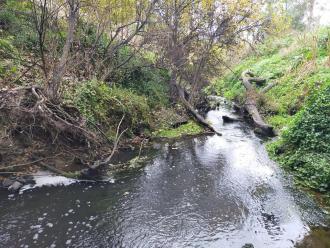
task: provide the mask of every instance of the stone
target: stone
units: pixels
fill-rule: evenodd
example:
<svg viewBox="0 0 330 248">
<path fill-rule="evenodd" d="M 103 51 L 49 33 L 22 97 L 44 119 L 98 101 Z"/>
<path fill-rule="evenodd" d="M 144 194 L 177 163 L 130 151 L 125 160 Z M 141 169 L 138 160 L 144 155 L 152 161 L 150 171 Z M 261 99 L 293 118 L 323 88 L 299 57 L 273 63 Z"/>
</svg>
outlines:
<svg viewBox="0 0 330 248">
<path fill-rule="evenodd" d="M 89 168 L 85 168 L 87 169 L 83 169 L 81 172 L 81 178 L 85 179 L 89 179 L 92 180 L 98 177 L 99 175 L 99 171 L 97 169 Z"/>
<path fill-rule="evenodd" d="M 223 115 L 225 116 L 222 116 L 223 122 L 228 123 L 237 122 L 241 120 L 239 119 L 227 116 Z"/>
<path fill-rule="evenodd" d="M 246 244 L 241 247 L 243 248 L 254 248 L 253 244 L 249 243 L 246 243 Z"/>
<path fill-rule="evenodd" d="M 7 178 L 5 178 L 2 182 L 2 186 L 6 188 L 7 188 L 12 185 L 15 181 L 11 179 Z"/>
<path fill-rule="evenodd" d="M 17 192 L 23 185 L 23 184 L 17 181 L 15 181 L 9 188 L 8 186 L 8 190 L 12 192 Z"/>
<path fill-rule="evenodd" d="M 17 181 L 23 184 L 35 184 L 35 180 L 34 180 L 33 176 L 27 175 L 16 179 L 16 181 Z"/>
</svg>

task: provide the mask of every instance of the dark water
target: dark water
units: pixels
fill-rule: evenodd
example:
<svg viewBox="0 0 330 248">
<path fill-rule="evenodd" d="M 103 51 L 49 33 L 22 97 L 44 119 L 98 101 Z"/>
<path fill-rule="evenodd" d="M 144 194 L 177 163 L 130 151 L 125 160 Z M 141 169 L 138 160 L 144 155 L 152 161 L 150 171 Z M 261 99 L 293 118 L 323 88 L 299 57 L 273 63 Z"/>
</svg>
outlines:
<svg viewBox="0 0 330 248">
<path fill-rule="evenodd" d="M 292 247 L 308 233 L 313 225 L 323 224 L 325 220 L 321 210 L 305 195 L 292 189 L 289 180 L 285 179 L 275 164 L 268 158 L 260 140 L 247 127 L 237 123 L 223 125 L 220 117 L 223 112 L 229 114 L 227 110 L 209 112 L 209 120 L 223 133 L 222 137 L 216 135 L 185 139 L 170 143 L 159 144 L 153 158 L 143 169 L 127 174 L 116 175 L 114 183 L 96 184 L 76 183 L 66 187 L 44 187 L 26 191 L 20 195 L 8 197 L 8 193 L 0 193 L 0 247 L 200 247 L 239 248 L 249 242 L 257 248 L 281 248 Z"/>
</svg>

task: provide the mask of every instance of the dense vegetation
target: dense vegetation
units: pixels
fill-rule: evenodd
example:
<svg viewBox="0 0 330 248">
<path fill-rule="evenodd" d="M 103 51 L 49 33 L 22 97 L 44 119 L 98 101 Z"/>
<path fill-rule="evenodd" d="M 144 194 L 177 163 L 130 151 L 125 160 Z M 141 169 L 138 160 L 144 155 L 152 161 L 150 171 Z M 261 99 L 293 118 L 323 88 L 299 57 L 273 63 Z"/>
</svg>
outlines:
<svg viewBox="0 0 330 248">
<path fill-rule="evenodd" d="M 277 160 L 286 168 L 294 173 L 298 182 L 303 185 L 320 192 L 330 192 L 330 152 L 329 148 L 330 140 L 330 104 L 330 70 L 329 65 L 330 43 L 330 30 L 325 27 L 316 32 L 308 33 L 292 33 L 279 38 L 270 37 L 265 43 L 258 46 L 256 50 L 252 52 L 230 72 L 224 77 L 217 79 L 209 89 L 231 100 L 243 103 L 245 98 L 245 91 L 240 80 L 241 74 L 244 70 L 249 70 L 259 77 L 266 79 L 269 84 L 274 82 L 275 86 L 265 93 L 258 96 L 258 106 L 265 119 L 279 131 L 280 137 L 277 141 L 269 144 L 268 149 L 273 158 Z"/>
<path fill-rule="evenodd" d="M 130 45 L 122 45 L 113 57 L 111 64 L 115 66 L 123 64 L 113 71 L 109 79 L 102 80 L 94 75 L 87 75 L 86 68 L 71 68 L 68 74 L 62 89 L 65 102 L 77 107 L 81 113 L 86 119 L 90 128 L 95 130 L 95 125 L 102 129 L 109 139 L 114 139 L 117 125 L 124 114 L 125 119 L 121 129 L 129 129 L 125 134 L 128 138 L 143 134 L 150 135 L 166 135 L 157 131 L 158 129 L 165 130 L 171 130 L 176 118 L 181 118 L 176 113 L 175 108 L 170 108 L 169 85 L 169 71 L 165 68 L 155 68 L 155 53 L 143 49 L 137 54 Z M 31 9 L 31 3 L 22 1 L 19 5 L 16 1 L 7 1 L 0 11 L 0 23 L 1 27 L 0 40 L 0 78 L 1 87 L 7 88 L 34 83 L 43 85 L 43 72 L 38 59 L 34 57 L 39 54 L 38 34 L 35 30 L 34 24 L 31 16 L 19 14 L 19 10 L 27 12 Z M 80 45 L 76 52 L 82 53 L 94 45 L 98 57 L 103 55 L 106 45 L 111 41 L 103 34 L 100 41 L 96 42 L 97 36 L 96 26 L 81 20 L 77 24 L 77 33 L 76 38 Z M 65 42 L 64 37 L 54 30 L 48 30 L 47 36 L 59 39 L 59 47 Z M 160 112 L 166 116 L 172 116 L 171 122 L 158 117 Z M 188 134 L 191 130 L 181 130 L 183 134 Z M 44 47 L 45 51 L 51 48 Z"/>
</svg>

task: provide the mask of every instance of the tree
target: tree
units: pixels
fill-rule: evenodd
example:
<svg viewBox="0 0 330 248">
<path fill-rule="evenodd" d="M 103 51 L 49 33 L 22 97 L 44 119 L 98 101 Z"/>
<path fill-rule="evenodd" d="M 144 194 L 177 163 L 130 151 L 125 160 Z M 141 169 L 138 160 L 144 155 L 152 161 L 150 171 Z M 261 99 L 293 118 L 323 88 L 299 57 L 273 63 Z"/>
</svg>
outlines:
<svg viewBox="0 0 330 248">
<path fill-rule="evenodd" d="M 61 82 L 66 70 L 67 60 L 68 62 L 71 46 L 73 41 L 76 25 L 77 19 L 79 14 L 80 4 L 80 0 L 66 0 L 67 8 L 68 12 L 67 23 L 67 31 L 65 43 L 62 52 L 62 54 L 53 71 L 52 76 L 48 82 L 47 89 L 47 93 L 49 97 L 53 100 L 57 101 L 59 98 L 59 94 L 60 86 Z"/>
<path fill-rule="evenodd" d="M 157 2 L 152 20 L 153 25 L 149 29 L 149 40 L 153 42 L 156 53 L 161 54 L 161 64 L 170 70 L 170 81 L 171 97 L 173 101 L 181 101 L 195 116 L 200 121 L 205 125 L 205 120 L 201 119 L 193 107 L 200 95 L 200 90 L 208 81 L 211 76 L 218 72 L 217 69 L 222 60 L 214 57 L 239 44 L 242 36 L 257 31 L 265 23 L 260 13 L 261 6 L 255 1 L 251 1 L 241 0 L 237 1 L 183 0 L 166 0 Z"/>
<path fill-rule="evenodd" d="M 49 98 L 58 101 L 60 94 L 61 83 L 69 63 L 73 71 L 77 68 L 91 67 L 89 78 L 96 77 L 103 81 L 108 81 L 112 72 L 127 63 L 134 55 L 134 53 L 124 61 L 117 65 L 114 58 L 120 49 L 125 46 L 130 45 L 136 50 L 140 49 L 144 43 L 142 38 L 137 38 L 144 30 L 153 11 L 153 8 L 157 0 L 148 1 L 148 0 L 133 1 L 105 0 L 87 1 L 79 0 L 66 0 L 62 3 L 49 0 L 40 0 L 42 1 L 31 0 L 32 6 L 32 16 L 35 24 L 35 28 L 38 39 L 38 44 L 40 57 L 47 87 L 46 91 Z M 89 47 L 83 47 L 80 51 L 79 46 L 80 41 L 77 40 L 77 46 L 74 42 L 74 35 L 79 25 L 89 25 L 96 28 L 96 37 L 93 44 Z M 64 46 L 62 45 L 63 35 L 60 30 L 62 30 L 63 22 L 66 29 Z M 97 53 L 100 46 L 103 50 L 101 54 Z M 61 51 L 60 55 L 57 51 Z"/>
<path fill-rule="evenodd" d="M 103 81 L 109 81 L 114 70 L 118 69 L 129 61 L 136 54 L 133 54 L 125 60 L 118 64 L 114 63 L 117 62 L 114 58 L 120 49 L 126 46 L 132 46 L 137 52 L 144 44 L 144 42 L 141 35 L 145 30 L 157 0 L 119 1 L 121 0 L 96 0 L 98 1 L 93 1 L 86 5 L 82 10 L 84 13 L 84 18 L 87 23 L 92 23 L 97 26 L 97 32 L 95 42 L 90 52 L 90 57 L 94 57 L 96 54 L 96 49 L 99 43 L 103 42 L 104 48 L 101 56 L 98 56 L 94 63 L 94 72 L 96 77 Z"/>
<path fill-rule="evenodd" d="M 70 56 L 70 52 L 73 41 L 80 8 L 80 0 L 65 0 L 63 4 L 60 1 L 55 3 L 50 0 L 42 0 L 40 1 L 32 0 L 30 1 L 32 8 L 31 15 L 33 20 L 38 39 L 38 45 L 40 58 L 42 63 L 41 67 L 44 73 L 44 77 L 46 82 L 46 93 L 49 98 L 54 101 L 58 101 L 60 96 L 59 93 L 62 79 L 66 71 L 66 67 Z M 61 54 L 58 59 L 56 51 L 60 49 L 57 44 L 50 49 L 51 47 L 50 43 L 53 42 L 49 36 L 53 32 L 58 29 L 58 20 L 59 16 L 64 14 L 66 15 L 66 35 L 64 45 Z"/>
</svg>

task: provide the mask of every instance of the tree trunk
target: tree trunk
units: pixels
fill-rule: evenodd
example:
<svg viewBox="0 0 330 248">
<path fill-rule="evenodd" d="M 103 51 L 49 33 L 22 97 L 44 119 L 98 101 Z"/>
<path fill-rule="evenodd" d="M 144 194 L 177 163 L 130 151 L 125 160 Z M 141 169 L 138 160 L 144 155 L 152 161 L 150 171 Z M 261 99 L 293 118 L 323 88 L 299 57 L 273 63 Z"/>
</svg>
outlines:
<svg viewBox="0 0 330 248">
<path fill-rule="evenodd" d="M 246 90 L 246 100 L 244 106 L 246 110 L 249 114 L 253 121 L 254 125 L 262 131 L 262 133 L 270 136 L 274 136 L 275 135 L 273 127 L 272 127 L 265 123 L 263 119 L 259 113 L 257 107 L 257 97 L 258 93 L 256 92 L 255 87 L 250 83 L 254 81 L 253 74 L 248 71 L 246 71 L 242 73 L 242 82 Z"/>
<path fill-rule="evenodd" d="M 170 97 L 171 103 L 176 103 L 179 97 L 177 85 L 176 81 L 177 79 L 177 74 L 174 70 L 171 74 L 170 79 L 170 89 L 169 87 L 170 93 Z"/>
<path fill-rule="evenodd" d="M 174 75 L 171 75 L 171 79 L 172 83 L 171 87 L 175 87 L 175 94 L 180 101 L 182 102 L 185 107 L 193 116 L 200 124 L 209 129 L 213 132 L 219 135 L 221 135 L 221 133 L 220 133 L 213 128 L 211 124 L 206 121 L 194 108 L 187 100 L 185 96 L 185 92 L 183 88 L 179 86 L 176 82 L 176 77 L 175 79 Z"/>
<path fill-rule="evenodd" d="M 69 58 L 70 49 L 73 41 L 75 29 L 77 18 L 79 11 L 79 0 L 66 0 L 69 7 L 68 25 L 66 41 L 62 51 L 61 57 L 59 61 L 55 67 L 51 78 L 48 83 L 46 91 L 49 98 L 54 101 L 58 101 L 59 97 L 59 93 L 61 82 L 66 70 L 66 65 Z"/>
</svg>

